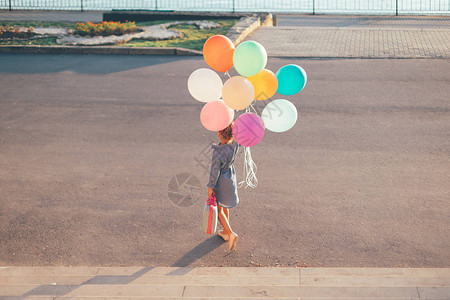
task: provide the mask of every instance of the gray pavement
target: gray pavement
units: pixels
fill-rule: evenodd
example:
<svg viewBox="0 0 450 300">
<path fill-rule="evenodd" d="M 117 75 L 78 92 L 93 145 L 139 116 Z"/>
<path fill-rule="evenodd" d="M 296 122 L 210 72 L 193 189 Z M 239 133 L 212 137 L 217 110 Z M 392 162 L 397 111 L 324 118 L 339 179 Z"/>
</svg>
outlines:
<svg viewBox="0 0 450 300">
<path fill-rule="evenodd" d="M 448 300 L 450 295 L 450 269 L 414 269 L 398 268 L 394 269 L 372 268 L 234 268 L 225 267 L 213 268 L 121 267 L 0 267 L 0 299 L 56 300 L 61 299 L 212 299 L 251 299 L 255 298 L 274 299 L 313 299 L 317 300 L 334 299 L 392 299 L 409 300 L 413 299 Z"/>
<path fill-rule="evenodd" d="M 29 21 L 52 22 L 85 22 L 89 21 L 94 22 L 101 22 L 103 19 L 103 12 L 91 11 L 86 12 L 74 11 L 0 11 L 0 21 Z"/>
<path fill-rule="evenodd" d="M 301 94 L 288 97 L 277 95 L 273 98 L 287 98 L 298 107 L 299 119 L 295 127 L 284 134 L 267 133 L 261 143 L 251 150 L 258 167 L 259 186 L 255 189 L 239 189 L 241 202 L 231 213 L 231 224 L 240 237 L 237 252 L 227 254 L 227 245 L 216 236 L 210 237 L 201 232 L 201 218 L 206 192 L 210 154 L 206 153 L 210 143 L 217 140 L 216 134 L 205 130 L 198 119 L 202 104 L 191 98 L 186 87 L 187 78 L 193 70 L 207 66 L 201 57 L 66 55 L 25 55 L 1 54 L 0 63 L 0 265 L 148 266 L 197 267 L 205 266 L 412 267 L 450 267 L 449 239 L 450 123 L 450 61 L 441 59 L 405 60 L 319 60 L 270 58 L 266 68 L 274 71 L 289 63 L 300 64 L 308 73 L 308 84 Z M 177 206 L 168 197 L 169 182 L 179 173 L 192 173 L 203 187 L 200 196 L 184 184 L 178 190 L 181 195 L 193 195 Z M 238 179 L 242 179 L 242 155 L 236 163 Z"/>
<path fill-rule="evenodd" d="M 450 29 L 450 16 L 406 16 L 396 16 L 370 15 L 366 16 L 362 15 L 309 15 L 287 14 L 276 14 L 278 26 L 324 27 L 361 28 L 395 28 L 400 29 L 404 28 L 417 29 L 433 28 Z"/>
<path fill-rule="evenodd" d="M 257 41 L 264 45 L 269 55 L 276 57 L 313 57 L 334 58 L 338 57 L 361 58 L 450 58 L 450 16 L 404 16 L 400 17 L 388 16 L 320 16 L 294 15 L 277 15 L 278 27 L 261 27 L 246 39 Z"/>
</svg>

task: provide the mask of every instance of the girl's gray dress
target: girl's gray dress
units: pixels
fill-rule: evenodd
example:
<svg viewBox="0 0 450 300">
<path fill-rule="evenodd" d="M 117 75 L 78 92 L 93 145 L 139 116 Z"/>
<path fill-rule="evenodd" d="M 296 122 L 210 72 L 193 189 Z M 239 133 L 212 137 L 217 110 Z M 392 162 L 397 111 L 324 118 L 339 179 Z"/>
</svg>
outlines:
<svg viewBox="0 0 450 300">
<path fill-rule="evenodd" d="M 236 141 L 231 143 L 214 145 L 212 146 L 213 150 L 209 183 L 207 185 L 208 187 L 213 188 L 218 205 L 225 208 L 231 208 L 238 204 L 239 200 L 237 190 L 236 174 L 233 164 L 240 146 Z"/>
</svg>

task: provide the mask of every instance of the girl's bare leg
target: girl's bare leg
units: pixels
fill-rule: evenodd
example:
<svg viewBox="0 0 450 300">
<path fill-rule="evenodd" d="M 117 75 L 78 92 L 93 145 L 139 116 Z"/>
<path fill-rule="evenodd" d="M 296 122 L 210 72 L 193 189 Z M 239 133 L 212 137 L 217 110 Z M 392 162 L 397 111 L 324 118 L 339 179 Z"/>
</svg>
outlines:
<svg viewBox="0 0 450 300">
<path fill-rule="evenodd" d="M 229 236 L 232 232 L 228 219 L 228 216 L 227 216 L 229 213 L 228 209 L 222 207 L 218 207 L 218 215 L 219 221 L 223 228 L 223 232 L 224 234 Z"/>
<path fill-rule="evenodd" d="M 218 215 L 219 221 L 224 229 L 223 233 L 228 236 L 229 246 L 229 251 L 234 251 L 236 248 L 236 244 L 238 236 L 237 234 L 233 232 L 231 228 L 226 214 L 225 211 L 226 210 L 229 216 L 229 210 L 224 208 L 220 208 L 222 209 L 218 210 Z"/>
<path fill-rule="evenodd" d="M 229 223 L 229 209 L 227 208 L 221 208 L 223 209 Z"/>
<path fill-rule="evenodd" d="M 225 234 L 225 230 L 222 230 L 218 232 L 218 235 L 224 239 L 225 241 L 229 241 L 229 236 L 226 232 Z M 227 221 L 228 220 L 227 212 L 228 214 L 228 209 L 224 208 L 220 206 L 218 206 L 218 218 L 221 213 L 221 211 L 223 211 L 227 217 Z M 228 221 L 228 225 L 229 223 L 229 221 Z M 220 223 L 220 218 L 219 221 Z M 222 226 L 223 228 L 223 225 Z"/>
<path fill-rule="evenodd" d="M 216 206 L 218 207 L 218 212 L 219 214 L 221 210 L 223 210 L 226 217 L 227 217 L 229 223 L 229 210 L 230 209 L 219 206 Z"/>
</svg>

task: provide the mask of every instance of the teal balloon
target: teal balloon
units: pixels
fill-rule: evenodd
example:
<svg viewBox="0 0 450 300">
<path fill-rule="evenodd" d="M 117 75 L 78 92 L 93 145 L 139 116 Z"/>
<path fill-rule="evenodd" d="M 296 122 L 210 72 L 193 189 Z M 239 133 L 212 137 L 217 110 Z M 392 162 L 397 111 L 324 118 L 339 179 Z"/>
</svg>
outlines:
<svg viewBox="0 0 450 300">
<path fill-rule="evenodd" d="M 277 92 L 282 95 L 293 95 L 298 93 L 305 87 L 307 80 L 307 75 L 303 68 L 297 65 L 292 64 L 281 67 L 276 73 L 276 76 L 278 81 L 278 85 Z"/>
<path fill-rule="evenodd" d="M 284 132 L 290 129 L 294 126 L 296 122 L 298 117 L 298 113 L 296 108 L 294 104 L 287 100 L 283 99 L 278 99 L 270 102 L 266 105 L 262 112 L 261 118 L 262 118 L 265 128 L 273 132 Z"/>
<path fill-rule="evenodd" d="M 264 47 L 260 43 L 252 41 L 245 41 L 238 45 L 235 50 L 233 56 L 233 63 L 236 70 L 241 76 L 248 77 L 255 75 L 265 68 L 267 61 L 267 53 Z"/>
</svg>

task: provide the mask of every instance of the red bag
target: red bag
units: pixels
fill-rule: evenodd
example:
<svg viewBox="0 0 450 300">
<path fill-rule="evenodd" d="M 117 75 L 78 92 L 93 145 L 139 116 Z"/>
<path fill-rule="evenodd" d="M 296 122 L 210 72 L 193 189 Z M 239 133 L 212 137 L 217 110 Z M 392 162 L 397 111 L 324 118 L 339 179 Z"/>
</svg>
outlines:
<svg viewBox="0 0 450 300">
<path fill-rule="evenodd" d="M 208 234 L 213 234 L 216 232 L 217 228 L 218 213 L 216 199 L 214 194 L 207 200 L 203 213 L 203 231 Z"/>
</svg>

